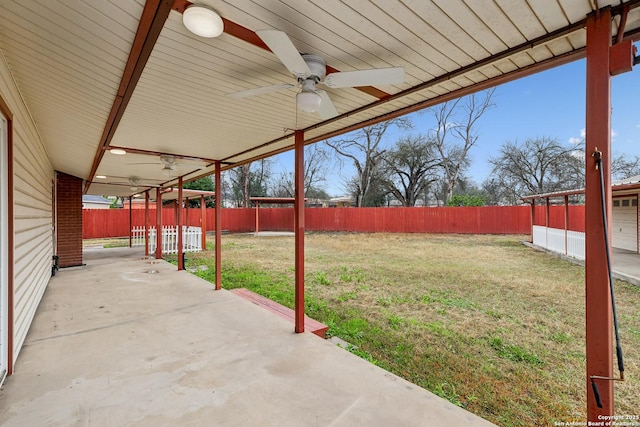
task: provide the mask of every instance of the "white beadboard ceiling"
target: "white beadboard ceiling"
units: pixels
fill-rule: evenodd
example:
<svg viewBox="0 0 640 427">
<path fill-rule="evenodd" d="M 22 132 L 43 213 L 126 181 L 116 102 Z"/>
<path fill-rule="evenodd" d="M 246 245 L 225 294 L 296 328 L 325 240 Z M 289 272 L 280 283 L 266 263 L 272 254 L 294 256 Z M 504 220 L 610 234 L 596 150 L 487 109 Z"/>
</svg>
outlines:
<svg viewBox="0 0 640 427">
<path fill-rule="evenodd" d="M 201 0 L 218 11 L 223 18 L 248 30 L 277 29 L 287 33 L 299 51 L 324 57 L 329 66 L 341 71 L 397 66 L 405 67 L 406 78 L 403 84 L 377 87 L 391 96 L 384 101 L 357 89 L 327 89 L 341 116 L 324 122 L 315 115 L 295 110 L 295 89 L 244 99 L 230 99 L 226 94 L 265 85 L 295 82 L 292 76 L 272 53 L 229 32 L 215 39 L 199 39 L 184 28 L 180 11 L 170 11 L 108 146 L 129 149 L 125 157 L 102 152 L 102 140 L 145 5 L 145 0 L 0 0 L 0 47 L 56 169 L 92 181 L 87 192 L 94 194 L 133 195 L 128 178 L 137 177 L 140 189 L 175 184 L 178 174 L 190 179 L 215 170 L 210 160 L 221 160 L 224 168 L 293 147 L 293 129 L 304 129 L 306 141 L 316 141 L 387 114 L 435 104 L 448 95 L 487 87 L 518 75 L 581 57 L 587 39 L 582 22 L 597 7 L 630 5 L 625 31 L 634 39 L 640 30 L 640 8 L 637 0 L 348 0 Z M 161 153 L 175 154 L 178 165 L 171 176 L 162 175 Z M 612 21 L 613 34 L 617 33 L 620 15 Z M 184 5 L 184 0 L 177 0 L 174 6 Z"/>
</svg>

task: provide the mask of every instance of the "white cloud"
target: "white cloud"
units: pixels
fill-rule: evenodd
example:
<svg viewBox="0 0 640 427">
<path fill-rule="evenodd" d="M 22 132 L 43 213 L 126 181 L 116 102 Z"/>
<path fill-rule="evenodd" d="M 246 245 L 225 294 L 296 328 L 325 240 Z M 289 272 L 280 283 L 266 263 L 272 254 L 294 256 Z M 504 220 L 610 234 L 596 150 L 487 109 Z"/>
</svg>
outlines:
<svg viewBox="0 0 640 427">
<path fill-rule="evenodd" d="M 586 129 L 581 129 L 580 132 L 580 137 L 570 137 L 569 139 L 569 143 L 573 145 L 576 145 L 581 143 L 585 141 L 586 135 Z M 618 132 L 612 129 L 611 132 L 611 138 L 612 140 L 616 137 L 618 136 Z M 640 128 L 640 124 L 636 127 Z"/>
<path fill-rule="evenodd" d="M 574 150 L 570 152 L 570 154 L 572 157 L 584 160 L 585 158 L 585 152 L 581 150 Z"/>
<path fill-rule="evenodd" d="M 580 137 L 570 137 L 569 139 L 569 143 L 573 145 L 577 145 L 583 142 L 586 136 L 586 131 L 585 129 L 581 129 L 580 132 Z"/>
</svg>

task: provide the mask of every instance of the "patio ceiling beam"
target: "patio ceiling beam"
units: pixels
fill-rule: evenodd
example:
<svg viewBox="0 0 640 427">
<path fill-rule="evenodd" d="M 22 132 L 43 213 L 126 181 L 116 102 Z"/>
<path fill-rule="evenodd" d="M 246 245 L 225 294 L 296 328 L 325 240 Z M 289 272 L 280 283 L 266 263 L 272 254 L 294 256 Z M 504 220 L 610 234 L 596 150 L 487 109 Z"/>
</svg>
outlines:
<svg viewBox="0 0 640 427">
<path fill-rule="evenodd" d="M 122 118 L 144 68 L 173 6 L 173 0 L 146 0 L 128 59 L 126 63 L 119 87 L 101 137 L 97 151 L 88 177 L 84 187 L 84 194 L 88 191 L 90 184 L 94 177 L 106 149 L 109 145 Z"/>
</svg>

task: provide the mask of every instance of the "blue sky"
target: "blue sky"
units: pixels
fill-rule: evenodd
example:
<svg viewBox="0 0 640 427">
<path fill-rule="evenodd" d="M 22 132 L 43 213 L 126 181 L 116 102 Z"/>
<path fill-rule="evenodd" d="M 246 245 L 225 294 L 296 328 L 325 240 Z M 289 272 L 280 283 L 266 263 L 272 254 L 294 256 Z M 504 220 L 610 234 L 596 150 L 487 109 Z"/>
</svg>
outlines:
<svg viewBox="0 0 640 427">
<path fill-rule="evenodd" d="M 479 184 L 490 174 L 490 167 L 487 163 L 489 156 L 496 155 L 500 146 L 507 141 L 523 141 L 528 138 L 545 137 L 555 138 L 566 144 L 573 138 L 580 138 L 585 126 L 585 61 L 581 60 L 499 86 L 494 95 L 495 107 L 484 115 L 478 125 L 479 139 L 471 151 L 471 166 L 467 175 Z M 612 146 L 614 154 L 640 155 L 640 65 L 632 71 L 612 78 Z M 342 176 L 350 176 L 354 171 L 346 165 L 341 172 L 335 167 L 327 177 L 326 188 L 331 197 L 344 194 Z M 273 158 L 272 172 L 276 174 L 292 169 L 293 153 L 289 152 Z M 411 132 L 424 133 L 435 126 L 428 114 L 424 115 L 412 114 L 415 129 Z M 389 134 L 388 145 L 394 144 L 398 134 Z"/>
</svg>

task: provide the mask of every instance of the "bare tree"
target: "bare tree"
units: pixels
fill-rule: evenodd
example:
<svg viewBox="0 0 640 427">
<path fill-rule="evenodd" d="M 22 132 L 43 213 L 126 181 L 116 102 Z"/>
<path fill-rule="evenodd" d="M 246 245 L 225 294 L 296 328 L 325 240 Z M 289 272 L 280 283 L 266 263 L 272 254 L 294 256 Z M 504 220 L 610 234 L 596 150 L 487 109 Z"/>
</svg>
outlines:
<svg viewBox="0 0 640 427">
<path fill-rule="evenodd" d="M 329 155 L 326 149 L 316 143 L 305 147 L 304 166 L 304 187 L 305 197 L 314 197 L 321 194 L 325 192 L 321 184 L 326 180 L 327 167 Z M 294 197 L 295 193 L 295 174 L 292 172 L 285 172 L 276 177 L 272 184 L 273 190 L 274 197 Z"/>
<path fill-rule="evenodd" d="M 613 179 L 619 180 L 627 178 L 634 176 L 640 175 L 640 157 L 637 155 L 633 156 L 622 154 L 623 155 L 618 155 L 612 158 L 611 171 Z"/>
<path fill-rule="evenodd" d="M 434 141 L 423 135 L 405 136 L 397 141 L 395 147 L 386 154 L 384 167 L 387 178 L 387 187 L 390 193 L 405 206 L 415 206 L 418 198 L 425 193 L 426 188 L 434 181 L 436 173 L 435 169 L 440 166 L 440 159 L 435 155 L 436 151 Z"/>
<path fill-rule="evenodd" d="M 429 110 L 433 115 L 436 121 L 436 128 L 432 130 L 430 135 L 434 140 L 438 154 L 442 160 L 441 165 L 443 172 L 442 181 L 445 198 L 443 202 L 447 202 L 451 197 L 462 173 L 470 165 L 469 152 L 478 140 L 477 123 L 484 113 L 496 105 L 491 101 L 495 89 L 491 89 L 479 94 L 474 94 L 438 105 Z"/>
<path fill-rule="evenodd" d="M 381 145 L 384 135 L 391 126 L 395 126 L 401 129 L 407 129 L 412 126 L 409 118 L 401 117 L 365 127 L 349 134 L 344 138 L 325 142 L 341 156 L 351 161 L 356 170 L 356 177 L 349 181 L 349 187 L 353 190 L 356 201 L 356 206 L 364 206 L 368 205 L 367 199 L 373 182 L 378 174 L 385 151 Z"/>
<path fill-rule="evenodd" d="M 502 203 L 518 203 L 521 197 L 528 195 L 575 189 L 584 186 L 584 152 L 581 148 L 574 145 L 567 146 L 563 145 L 556 139 L 545 137 L 544 138 L 528 139 L 523 143 L 513 142 L 506 142 L 500 149 L 499 156 L 489 160 L 493 167 L 493 179 L 500 183 Z"/>
<path fill-rule="evenodd" d="M 244 164 L 230 170 L 228 176 L 229 176 L 231 191 L 234 203 L 238 207 L 251 207 L 250 197 L 263 196 L 267 196 L 267 182 L 270 175 L 270 166 L 268 158 L 257 161 Z"/>
</svg>

